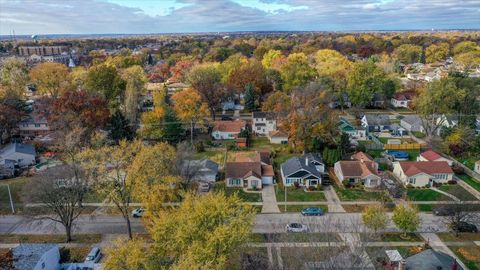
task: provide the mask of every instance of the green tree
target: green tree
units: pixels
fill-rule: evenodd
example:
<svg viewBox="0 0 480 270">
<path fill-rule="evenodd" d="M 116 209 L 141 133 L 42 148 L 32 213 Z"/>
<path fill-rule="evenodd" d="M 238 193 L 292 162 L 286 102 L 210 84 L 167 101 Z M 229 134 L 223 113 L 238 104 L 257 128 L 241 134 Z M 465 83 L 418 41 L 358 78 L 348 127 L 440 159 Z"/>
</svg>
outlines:
<svg viewBox="0 0 480 270">
<path fill-rule="evenodd" d="M 282 78 L 284 82 L 284 89 L 288 92 L 292 91 L 294 87 L 303 86 L 315 78 L 316 74 L 315 70 L 309 65 L 306 55 L 302 53 L 293 53 L 288 56 L 286 63 L 282 65 L 281 70 Z"/>
<path fill-rule="evenodd" d="M 362 213 L 362 220 L 365 226 L 370 229 L 376 234 L 378 231 L 386 229 L 387 226 L 389 222 L 389 219 L 384 208 L 380 205 L 372 205 L 365 208 Z"/>
<path fill-rule="evenodd" d="M 118 73 L 115 67 L 102 64 L 90 67 L 87 73 L 85 82 L 85 86 L 87 90 L 93 92 L 101 94 L 106 100 L 108 100 L 111 107 L 118 107 L 119 103 L 118 102 L 120 96 L 123 95 L 125 88 L 125 83 Z"/>
<path fill-rule="evenodd" d="M 405 64 L 409 64 L 413 63 L 420 62 L 422 58 L 423 50 L 421 46 L 419 46 L 408 44 L 403 44 L 394 50 L 394 54 L 396 58 L 400 61 Z"/>
<path fill-rule="evenodd" d="M 263 65 L 265 69 L 277 68 L 279 67 L 279 63 L 278 62 L 284 57 L 281 51 L 277 50 L 269 50 L 268 52 L 263 55 L 262 64 Z"/>
<path fill-rule="evenodd" d="M 254 87 L 250 84 L 247 84 L 245 87 L 244 102 L 245 100 L 245 108 L 246 110 L 251 112 L 254 111 L 255 107 L 255 94 L 253 88 Z"/>
<path fill-rule="evenodd" d="M 447 43 L 441 43 L 437 44 L 433 44 L 426 48 L 425 53 L 426 64 L 427 63 L 433 63 L 443 61 L 446 59 L 449 54 L 449 44 Z"/>
<path fill-rule="evenodd" d="M 166 110 L 165 115 L 163 119 L 163 131 L 162 140 L 169 143 L 174 145 L 181 141 L 184 137 L 185 131 L 182 126 L 182 124 L 180 120 L 176 115 L 174 110 L 169 107 Z"/>
<path fill-rule="evenodd" d="M 65 65 L 58 63 L 49 62 L 45 62 L 37 65 L 30 70 L 30 77 L 32 81 L 36 86 L 39 93 L 41 94 L 48 95 L 54 98 L 59 96 L 71 88 L 69 77 L 69 70 Z"/>
<path fill-rule="evenodd" d="M 130 67 L 126 69 L 122 72 L 122 76 L 126 83 L 126 88 L 124 102 L 124 113 L 126 118 L 133 125 L 137 123 L 138 110 L 139 104 L 139 98 L 144 90 L 144 85 L 147 81 L 146 76 L 141 66 L 136 65 Z"/>
<path fill-rule="evenodd" d="M 400 205 L 395 207 L 393 214 L 392 219 L 396 226 L 403 232 L 404 236 L 408 233 L 414 232 L 418 229 L 421 224 L 421 219 L 419 216 L 418 209 L 410 206 Z"/>
<path fill-rule="evenodd" d="M 480 50 L 480 48 L 475 42 L 471 41 L 464 41 L 455 45 L 453 49 L 453 53 L 455 56 L 466 53 L 474 51 Z"/>
<path fill-rule="evenodd" d="M 135 137 L 135 133 L 132 127 L 129 122 L 123 115 L 120 111 L 116 111 L 112 116 L 109 123 L 107 125 L 108 135 L 109 139 L 117 143 L 121 140 L 131 140 Z"/>
</svg>

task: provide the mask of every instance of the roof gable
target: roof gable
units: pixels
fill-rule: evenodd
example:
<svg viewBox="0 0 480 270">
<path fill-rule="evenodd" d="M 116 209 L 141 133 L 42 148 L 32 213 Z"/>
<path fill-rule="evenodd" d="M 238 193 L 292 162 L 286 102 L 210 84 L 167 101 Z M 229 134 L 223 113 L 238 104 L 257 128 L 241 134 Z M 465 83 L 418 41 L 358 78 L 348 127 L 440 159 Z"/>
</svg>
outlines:
<svg viewBox="0 0 480 270">
<path fill-rule="evenodd" d="M 406 161 L 404 162 L 399 162 L 399 164 L 404 173 L 408 176 L 412 176 L 416 175 L 420 173 L 425 173 L 430 175 L 437 174 L 453 174 L 452 170 L 446 161 L 421 161 L 417 162 L 411 161 Z"/>
</svg>

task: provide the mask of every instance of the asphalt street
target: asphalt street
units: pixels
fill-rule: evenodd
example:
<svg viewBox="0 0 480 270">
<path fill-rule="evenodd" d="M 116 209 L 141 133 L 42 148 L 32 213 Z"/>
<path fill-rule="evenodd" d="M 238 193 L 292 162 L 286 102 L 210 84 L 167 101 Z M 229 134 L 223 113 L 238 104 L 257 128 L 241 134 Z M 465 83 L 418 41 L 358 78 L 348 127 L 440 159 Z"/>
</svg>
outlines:
<svg viewBox="0 0 480 270">
<path fill-rule="evenodd" d="M 307 225 L 310 232 L 332 232 L 355 233 L 366 231 L 361 221 L 361 213 L 328 213 L 324 216 L 316 217 L 304 217 L 297 213 L 279 213 L 277 214 L 258 214 L 254 222 L 253 229 L 253 233 L 278 233 L 285 232 L 285 227 L 287 223 L 298 222 Z M 48 219 L 43 219 L 10 215 L 8 216 L 0 216 L 0 233 L 29 234 L 60 234 L 64 232 L 63 227 L 59 224 Z M 126 224 L 124 220 L 121 216 L 98 216 L 82 215 L 76 222 L 74 233 L 121 234 L 126 233 Z M 418 232 L 440 232 L 449 230 L 441 218 L 431 214 L 421 213 L 422 225 Z M 131 218 L 133 232 L 140 233 L 145 232 L 140 219 L 135 219 Z M 386 231 L 397 231 L 394 225 L 390 224 Z"/>
</svg>

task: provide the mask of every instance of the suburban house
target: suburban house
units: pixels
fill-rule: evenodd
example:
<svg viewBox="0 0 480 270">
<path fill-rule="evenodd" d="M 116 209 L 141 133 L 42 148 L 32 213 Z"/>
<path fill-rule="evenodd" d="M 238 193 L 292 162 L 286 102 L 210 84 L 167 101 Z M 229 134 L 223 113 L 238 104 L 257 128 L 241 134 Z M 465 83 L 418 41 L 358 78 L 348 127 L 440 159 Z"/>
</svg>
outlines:
<svg viewBox="0 0 480 270">
<path fill-rule="evenodd" d="M 370 101 L 370 106 L 377 108 L 383 108 L 386 104 L 385 105 L 386 98 L 384 94 L 380 93 L 375 93 L 373 97 L 371 103 Z"/>
<path fill-rule="evenodd" d="M 227 162 L 225 167 L 226 181 L 226 187 L 241 187 L 249 189 L 261 189 L 263 185 L 274 184 L 274 172 L 270 160 L 270 152 L 256 152 L 253 157 L 236 158 L 238 159 L 234 162 Z"/>
<path fill-rule="evenodd" d="M 329 107 L 333 109 L 342 107 L 342 102 L 344 108 L 350 108 L 352 105 L 349 99 L 349 97 L 347 93 L 343 93 L 342 96 L 342 100 L 337 96 L 332 96 L 331 100 L 329 103 Z"/>
<path fill-rule="evenodd" d="M 391 105 L 396 108 L 408 108 L 410 105 L 414 96 L 415 96 L 415 91 L 405 91 L 401 92 L 395 93 L 391 99 Z"/>
<path fill-rule="evenodd" d="M 214 122 L 214 126 L 212 132 L 212 136 L 213 138 L 218 140 L 235 139 L 238 134 L 243 130 L 246 128 L 246 121 L 242 120 L 237 120 L 233 121 L 216 121 Z"/>
<path fill-rule="evenodd" d="M 480 160 L 478 160 L 477 162 L 476 160 L 474 167 L 474 171 L 479 174 L 480 174 Z"/>
<path fill-rule="evenodd" d="M 278 130 L 273 130 L 275 131 L 270 131 L 267 136 L 271 144 L 288 144 L 288 134 L 282 131 Z"/>
<path fill-rule="evenodd" d="M 477 135 L 480 135 L 480 118 L 477 118 L 476 120 L 475 127 L 475 131 Z"/>
<path fill-rule="evenodd" d="M 399 179 L 406 185 L 411 185 L 415 187 L 422 187 L 436 183 L 446 183 L 452 180 L 454 173 L 449 165 L 446 161 L 403 161 L 399 162 L 393 162 L 394 167 L 393 174 Z"/>
<path fill-rule="evenodd" d="M 277 130 L 276 114 L 272 112 L 253 112 L 252 115 L 252 131 L 257 135 L 266 136 L 271 132 Z"/>
<path fill-rule="evenodd" d="M 285 186 L 291 186 L 297 183 L 301 186 L 309 187 L 311 186 L 315 187 L 320 184 L 323 184 L 322 180 L 326 177 L 325 170 L 326 166 L 319 154 L 309 153 L 305 155 L 300 157 L 293 157 L 289 159 L 281 165 L 281 174 L 284 187 Z"/>
<path fill-rule="evenodd" d="M 202 160 L 186 160 L 182 163 L 181 174 L 185 177 L 193 181 L 202 182 L 214 183 L 217 179 L 219 169 L 219 165 L 213 161 L 208 159 L 204 159 Z"/>
<path fill-rule="evenodd" d="M 422 121 L 419 116 L 413 115 L 405 115 L 400 121 L 400 125 L 404 128 L 409 132 L 418 132 L 425 133 L 424 127 L 423 126 Z"/>
<path fill-rule="evenodd" d="M 443 269 L 448 270 L 452 269 L 459 270 L 464 270 L 461 266 L 456 260 L 455 258 L 449 255 L 442 252 L 431 249 L 427 249 L 415 255 L 406 258 L 403 263 L 406 265 L 402 265 L 400 269 L 407 269 L 405 270 L 414 269 Z"/>
<path fill-rule="evenodd" d="M 361 125 L 369 132 L 378 132 L 388 130 L 390 130 L 391 123 L 390 120 L 389 115 L 373 114 L 365 114 L 361 120 Z"/>
<path fill-rule="evenodd" d="M 438 153 L 432 150 L 428 150 L 421 153 L 420 154 L 417 158 L 417 161 L 445 161 L 450 165 L 448 166 L 452 166 L 453 162 L 453 161 L 442 156 Z"/>
<path fill-rule="evenodd" d="M 381 182 L 381 179 L 378 175 L 378 164 L 374 161 L 372 157 L 362 152 L 359 152 L 351 156 L 351 160 L 345 160 L 339 161 L 334 164 L 334 170 L 335 174 L 339 180 L 343 183 L 348 181 L 347 185 L 357 185 L 362 184 L 368 188 L 375 188 L 379 186 Z"/>
<path fill-rule="evenodd" d="M 57 244 L 21 244 L 12 249 L 13 265 L 14 270 L 15 269 L 47 270 L 46 269 L 52 270 L 56 270 L 61 269 L 60 258 L 60 252 Z"/>
<path fill-rule="evenodd" d="M 440 126 L 437 131 L 437 135 L 440 135 L 442 130 L 442 128 L 452 128 L 456 127 L 459 123 L 458 117 L 451 115 L 440 115 L 442 116 L 438 116 L 436 120 L 436 124 Z"/>
<path fill-rule="evenodd" d="M 30 100 L 27 102 L 29 110 L 31 110 L 28 116 L 23 119 L 19 122 L 18 127 L 19 135 L 23 137 L 30 137 L 43 136 L 49 134 L 51 130 L 47 120 L 48 115 L 48 111 L 49 101 L 41 98 L 34 100 Z"/>
<path fill-rule="evenodd" d="M 12 162 L 16 165 L 20 167 L 25 167 L 36 164 L 36 153 L 35 149 L 33 145 L 18 143 L 10 143 L 0 150 L 0 165 L 5 164 Z"/>
<path fill-rule="evenodd" d="M 340 118 L 338 125 L 339 130 L 343 133 L 344 133 L 348 134 L 351 139 L 356 140 L 366 140 L 366 130 L 362 127 L 356 127 L 353 125 L 347 120 L 343 118 Z"/>
</svg>

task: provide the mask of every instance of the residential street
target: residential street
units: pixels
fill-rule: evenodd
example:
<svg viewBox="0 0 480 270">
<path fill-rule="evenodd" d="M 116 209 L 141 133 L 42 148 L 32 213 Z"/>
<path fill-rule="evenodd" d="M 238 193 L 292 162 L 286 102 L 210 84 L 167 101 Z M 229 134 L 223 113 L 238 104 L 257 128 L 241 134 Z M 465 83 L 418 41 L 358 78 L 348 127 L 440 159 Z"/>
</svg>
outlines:
<svg viewBox="0 0 480 270">
<path fill-rule="evenodd" d="M 308 225 L 311 232 L 334 232 L 355 233 L 363 231 L 364 227 L 361 224 L 361 214 L 357 213 L 328 213 L 324 216 L 318 217 L 304 217 L 297 213 L 285 213 L 281 214 L 258 214 L 254 223 L 253 232 L 258 233 L 278 233 L 285 232 L 285 225 L 294 222 L 299 222 Z M 59 234 L 64 232 L 62 226 L 47 219 L 41 220 L 33 220 L 29 217 L 15 216 L 0 216 L 0 233 L 33 234 Z M 78 219 L 74 230 L 77 233 L 86 233 L 117 234 L 126 233 L 125 223 L 122 217 L 118 216 L 94 216 L 84 215 Z M 418 232 L 438 232 L 447 230 L 440 217 L 437 217 L 430 214 L 421 213 L 422 226 Z M 144 231 L 140 219 L 132 219 L 133 231 L 139 233 Z M 388 232 L 397 230 L 391 223 L 388 228 Z"/>
</svg>

